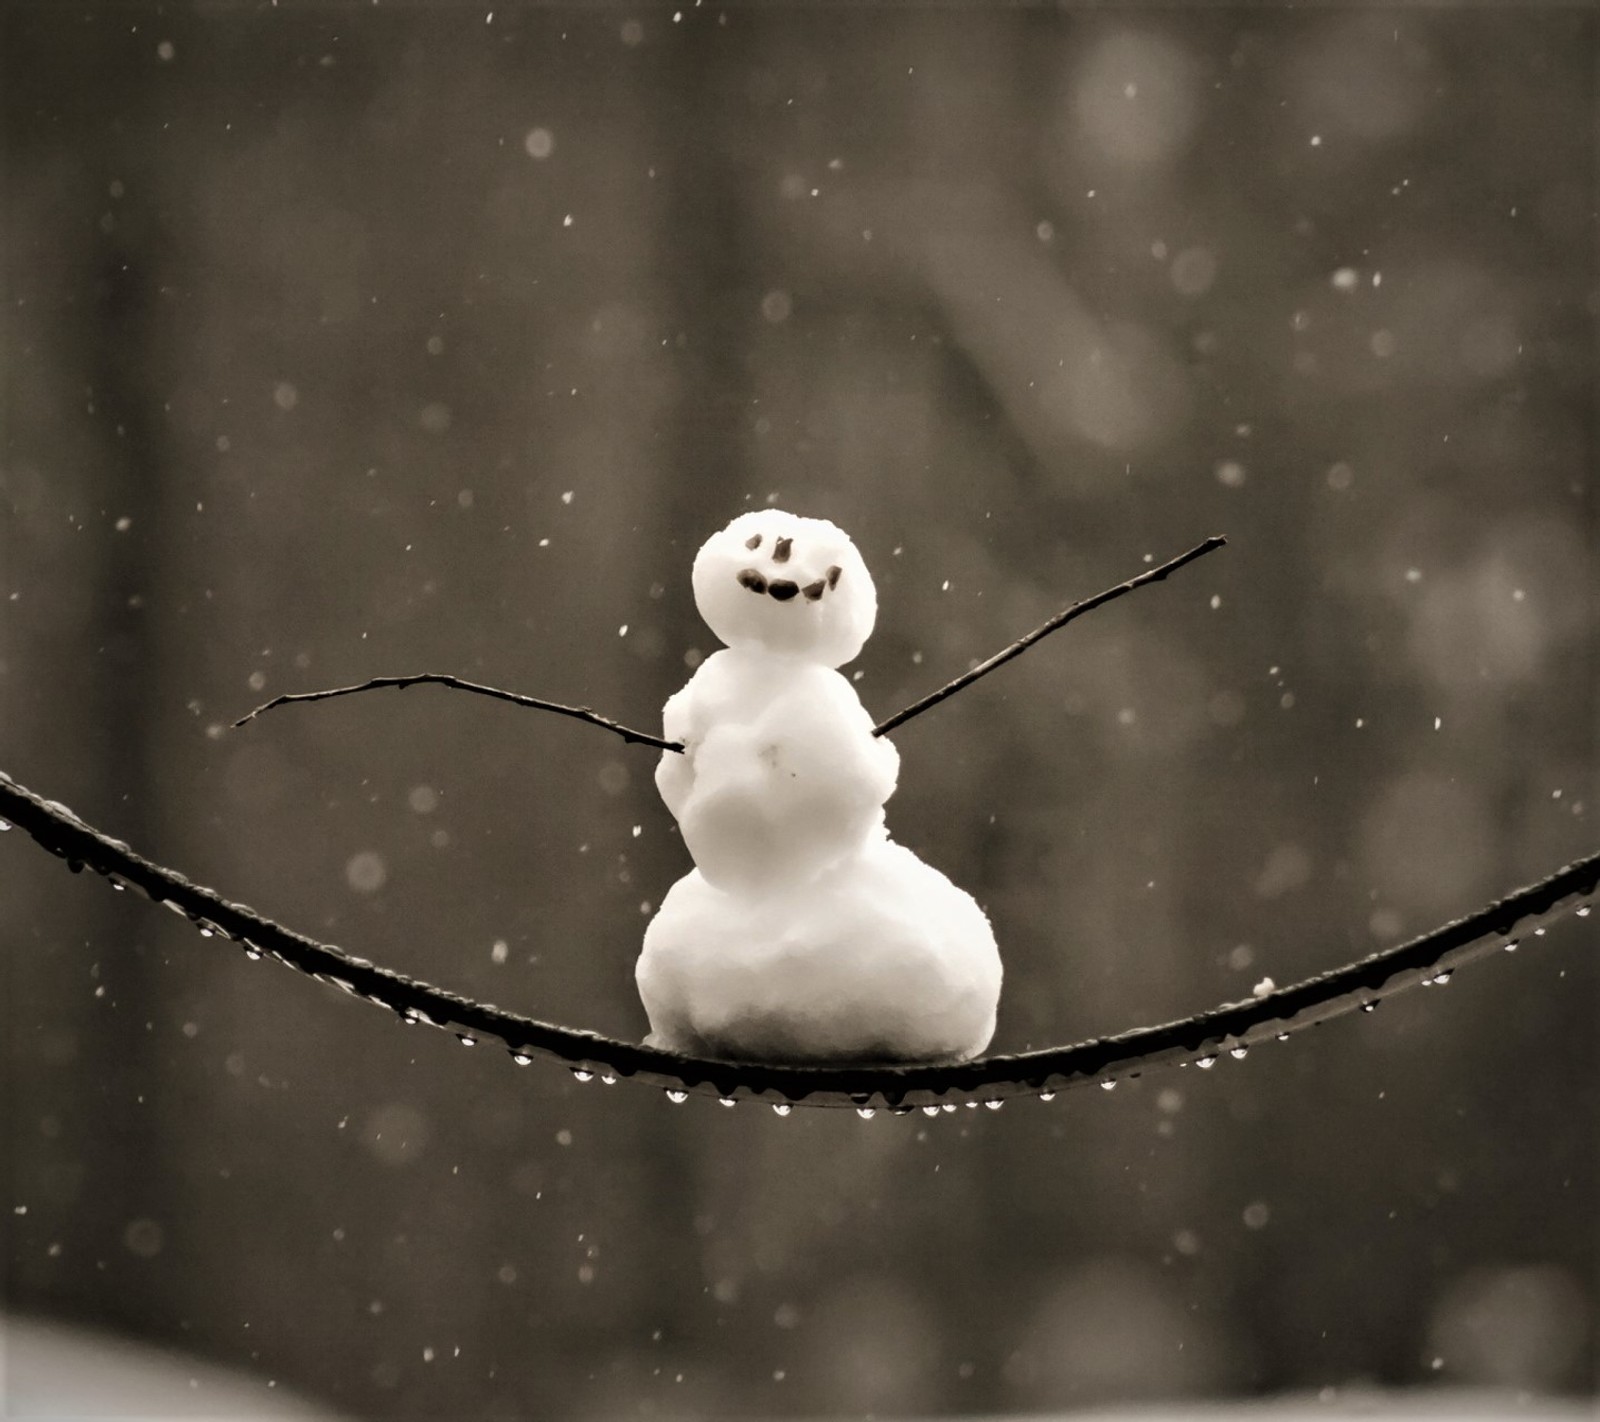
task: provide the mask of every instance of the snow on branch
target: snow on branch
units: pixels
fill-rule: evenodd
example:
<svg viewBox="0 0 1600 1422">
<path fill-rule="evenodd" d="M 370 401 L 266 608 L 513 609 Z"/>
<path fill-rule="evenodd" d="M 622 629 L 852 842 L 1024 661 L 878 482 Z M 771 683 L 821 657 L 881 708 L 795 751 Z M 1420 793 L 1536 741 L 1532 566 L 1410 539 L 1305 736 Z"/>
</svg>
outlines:
<svg viewBox="0 0 1600 1422">
<path fill-rule="evenodd" d="M 670 1099 L 681 1100 L 690 1092 L 765 1100 L 782 1113 L 798 1105 L 937 1112 L 1024 1095 L 1042 1096 L 1094 1082 L 1106 1087 L 1160 1065 L 1189 1063 L 1208 1068 L 1224 1055 L 1241 1057 L 1249 1048 L 1358 1009 L 1373 1010 L 1385 997 L 1419 984 L 1443 984 L 1458 967 L 1490 953 L 1515 950 L 1569 911 L 1586 917 L 1600 884 L 1599 852 L 1470 915 L 1406 943 L 1300 982 L 1171 1023 L 1025 1054 L 994 1055 L 957 1066 L 870 1066 L 807 1067 L 723 1062 L 685 1057 L 521 1016 L 400 974 L 310 939 L 134 853 L 127 845 L 96 831 L 66 808 L 17 784 L 0 771 L 0 822 L 20 829 L 76 871 L 88 866 L 120 888 L 133 887 L 192 921 L 204 936 L 234 940 L 253 958 L 269 956 L 397 1014 L 403 1021 L 451 1030 L 465 1046 L 497 1039 L 520 1065 L 539 1057 L 562 1062 L 582 1080 L 628 1078 L 665 1086 Z"/>
</svg>

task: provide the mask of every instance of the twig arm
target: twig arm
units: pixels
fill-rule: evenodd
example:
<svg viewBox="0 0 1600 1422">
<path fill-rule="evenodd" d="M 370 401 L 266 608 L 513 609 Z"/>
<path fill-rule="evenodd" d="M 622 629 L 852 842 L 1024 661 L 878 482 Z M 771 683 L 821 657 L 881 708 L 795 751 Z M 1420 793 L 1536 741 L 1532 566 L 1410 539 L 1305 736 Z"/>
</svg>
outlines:
<svg viewBox="0 0 1600 1422">
<path fill-rule="evenodd" d="M 629 728 L 586 707 L 574 707 L 469 681 L 449 674 L 421 673 L 412 675 L 376 677 L 355 685 L 279 695 L 247 713 L 232 724 L 238 729 L 268 711 L 290 703 L 314 702 L 385 688 L 403 689 L 418 684 L 435 684 L 577 719 L 619 735 L 624 741 L 682 753 L 683 744 Z M 1139 587 L 1163 579 L 1186 564 L 1226 544 L 1226 537 L 1214 536 L 1168 562 L 1069 607 L 971 670 L 875 726 L 872 734 L 882 736 L 981 678 L 1076 618 Z"/>
<path fill-rule="evenodd" d="M 1586 913 L 1600 885 L 1600 852 L 1592 855 L 1471 915 L 1413 940 L 1294 985 L 1161 1026 L 1015 1056 L 994 1056 L 956 1066 L 790 1066 L 723 1062 L 685 1057 L 527 1018 L 393 972 L 297 933 L 147 860 L 0 773 L 0 824 L 13 825 L 76 869 L 88 866 L 124 887 L 132 886 L 190 919 L 204 933 L 240 942 L 251 957 L 269 956 L 397 1013 L 404 1021 L 448 1028 L 466 1043 L 498 1038 L 519 1063 L 549 1057 L 587 1075 L 627 1076 L 656 1083 L 672 1091 L 820 1106 L 953 1109 L 957 1102 L 1037 1095 L 1139 1075 L 1158 1066 L 1193 1062 L 1199 1066 L 1355 1010 L 1417 985 L 1438 981 L 1469 961 L 1512 946 L 1568 912 Z"/>
<path fill-rule="evenodd" d="M 289 703 L 320 701 L 377 689 L 392 688 L 402 689 L 417 684 L 432 683 L 505 701 L 523 707 L 547 711 L 577 719 L 610 731 L 622 737 L 625 742 L 643 744 L 667 751 L 682 752 L 683 746 L 648 733 L 635 730 L 599 714 L 587 707 L 574 707 L 524 695 L 473 682 L 448 674 L 423 673 L 404 676 L 377 677 L 359 684 L 300 693 L 283 694 L 257 707 L 233 723 L 235 728 L 241 727 L 265 712 Z"/>
<path fill-rule="evenodd" d="M 873 730 L 874 736 L 882 736 L 956 693 L 1022 653 L 1046 636 L 1088 612 L 1147 584 L 1163 580 L 1179 568 L 1225 545 L 1225 536 L 1211 536 L 1195 547 L 1157 567 L 1068 607 L 984 662 L 878 724 Z"/>
</svg>

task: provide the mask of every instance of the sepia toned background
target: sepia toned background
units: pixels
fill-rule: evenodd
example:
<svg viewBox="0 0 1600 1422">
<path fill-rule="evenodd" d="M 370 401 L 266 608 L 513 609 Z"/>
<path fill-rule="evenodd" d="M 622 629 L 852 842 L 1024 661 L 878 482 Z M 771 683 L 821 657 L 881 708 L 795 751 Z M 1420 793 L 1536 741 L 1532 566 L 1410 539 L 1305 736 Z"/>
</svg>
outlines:
<svg viewBox="0 0 1600 1422">
<path fill-rule="evenodd" d="M 997 1049 L 1044 1046 L 1168 1019 L 1395 944 L 1596 848 L 1596 17 L 1585 8 L 1097 8 L 123 4 L 7 5 L 2 48 L 5 249 L 0 768 L 152 857 L 309 934 L 454 990 L 576 1027 L 641 1035 L 631 971 L 647 915 L 689 863 L 639 749 L 582 725 L 428 687 L 231 720 L 274 694 L 420 670 L 451 672 L 647 725 L 714 642 L 694 614 L 687 567 L 701 539 L 751 503 L 832 518 L 856 536 L 880 589 L 880 625 L 854 670 L 868 709 L 885 716 L 1075 600 L 1221 531 L 1230 548 L 1082 622 L 896 734 L 903 764 L 890 830 L 986 904 L 1007 964 Z M 1596 929 L 1571 921 L 1535 946 L 1242 1062 L 935 1120 L 681 1104 L 418 1032 L 63 868 L 15 833 L 0 843 L 6 1303 L 16 1314 L 107 1328 L 233 1365 L 358 1417 L 570 1418 L 990 1413 L 1382 1387 L 1590 1397 L 1596 1385 Z"/>
</svg>

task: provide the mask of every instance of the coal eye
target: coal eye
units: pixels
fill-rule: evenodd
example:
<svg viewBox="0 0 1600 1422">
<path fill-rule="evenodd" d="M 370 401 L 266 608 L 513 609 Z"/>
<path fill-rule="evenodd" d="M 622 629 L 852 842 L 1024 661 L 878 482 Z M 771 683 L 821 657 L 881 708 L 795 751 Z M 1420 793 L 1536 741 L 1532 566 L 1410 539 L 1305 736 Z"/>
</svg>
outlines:
<svg viewBox="0 0 1600 1422">
<path fill-rule="evenodd" d="M 784 537 L 778 539 L 774 547 L 773 556 L 773 561 L 779 564 L 787 562 L 791 554 L 792 538 Z"/>
<path fill-rule="evenodd" d="M 762 539 L 762 535 L 758 533 L 751 536 L 745 543 L 746 548 L 753 551 L 757 549 L 761 545 Z"/>
</svg>

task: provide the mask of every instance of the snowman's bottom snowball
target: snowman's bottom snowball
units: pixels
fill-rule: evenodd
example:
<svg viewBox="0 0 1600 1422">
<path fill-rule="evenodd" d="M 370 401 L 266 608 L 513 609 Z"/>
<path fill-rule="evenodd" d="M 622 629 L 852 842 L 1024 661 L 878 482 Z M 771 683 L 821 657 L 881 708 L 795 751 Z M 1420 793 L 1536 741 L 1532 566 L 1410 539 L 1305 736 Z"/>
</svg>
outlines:
<svg viewBox="0 0 1600 1422">
<path fill-rule="evenodd" d="M 989 921 L 972 897 L 902 846 L 884 840 L 807 882 L 772 894 L 731 894 L 713 887 L 695 870 L 672 887 L 647 930 L 635 977 L 652 1027 L 647 1044 L 690 1055 L 733 1060 L 791 1063 L 951 1063 L 980 1055 L 993 1034 L 1002 968 Z"/>
</svg>

